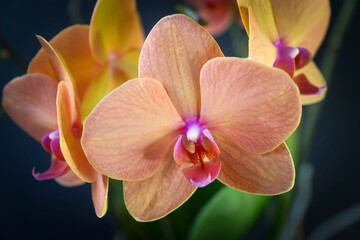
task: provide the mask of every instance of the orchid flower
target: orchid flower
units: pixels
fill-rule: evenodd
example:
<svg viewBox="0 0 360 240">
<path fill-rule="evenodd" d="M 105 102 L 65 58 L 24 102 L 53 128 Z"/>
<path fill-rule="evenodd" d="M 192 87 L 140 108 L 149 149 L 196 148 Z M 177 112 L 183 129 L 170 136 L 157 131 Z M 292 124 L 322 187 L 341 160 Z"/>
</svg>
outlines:
<svg viewBox="0 0 360 240">
<path fill-rule="evenodd" d="M 295 0 L 291 1 L 271 0 L 238 0 L 238 4 L 243 22 L 249 36 L 249 58 L 271 66 L 282 69 L 290 75 L 299 88 L 301 95 L 301 100 L 303 104 L 309 104 L 317 102 L 324 98 L 326 90 L 326 83 L 324 78 L 312 59 L 324 38 L 328 27 L 330 14 L 329 0 Z"/>
<path fill-rule="evenodd" d="M 38 36 L 42 48 L 31 62 L 26 75 L 16 78 L 6 85 L 3 96 L 3 106 L 10 117 L 31 136 L 42 143 L 45 150 L 51 153 L 51 166 L 45 173 L 37 173 L 33 169 L 33 176 L 39 180 L 55 179 L 63 186 L 74 186 L 87 182 L 92 183 L 92 196 L 96 214 L 100 218 L 106 213 L 107 207 L 108 178 L 98 173 L 89 163 L 82 149 L 80 141 L 82 133 L 82 122 L 104 94 L 109 92 L 128 78 L 132 77 L 138 61 L 136 57 L 140 51 L 140 43 L 143 39 L 142 29 L 134 1 L 98 1 L 95 8 L 90 27 L 77 25 L 67 28 L 60 33 L 49 42 Z M 128 22 L 129 28 L 118 29 L 118 24 Z M 114 22 L 115 26 L 107 23 L 102 29 L 101 24 L 110 19 Z M 121 34 L 112 28 L 122 30 Z M 108 54 L 109 62 L 105 58 L 105 54 Z"/>
<path fill-rule="evenodd" d="M 184 0 L 189 4 L 195 7 L 198 15 L 202 19 L 206 22 L 205 28 L 214 36 L 218 36 L 223 34 L 230 26 L 234 18 L 239 19 L 239 24 L 241 24 L 239 13 L 236 9 L 237 9 L 236 2 L 235 0 L 194 0 L 196 1 Z"/>
<path fill-rule="evenodd" d="M 182 15 L 174 15 L 161 19 L 152 30 L 145 41 L 139 60 L 139 78 L 128 81 L 108 95 L 97 105 L 85 121 L 82 142 L 83 148 L 93 167 L 99 172 L 112 178 L 124 180 L 124 197 L 127 208 L 134 218 L 140 221 L 149 221 L 161 218 L 178 207 L 190 197 L 197 188 L 206 186 L 217 178 L 226 185 L 242 191 L 259 194 L 277 194 L 287 191 L 293 186 L 294 176 L 294 168 L 291 156 L 286 146 L 283 142 L 296 128 L 300 120 L 301 108 L 298 89 L 288 75 L 282 71 L 247 59 L 225 58 L 216 42 L 206 30 L 189 18 Z"/>
</svg>

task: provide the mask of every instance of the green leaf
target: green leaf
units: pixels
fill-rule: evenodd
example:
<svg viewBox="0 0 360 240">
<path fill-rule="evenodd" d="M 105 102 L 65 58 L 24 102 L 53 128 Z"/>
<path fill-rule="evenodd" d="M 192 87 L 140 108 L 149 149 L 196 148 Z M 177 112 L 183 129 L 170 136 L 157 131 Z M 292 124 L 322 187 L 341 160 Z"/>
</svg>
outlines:
<svg viewBox="0 0 360 240">
<path fill-rule="evenodd" d="M 191 240 L 199 240 L 204 239 L 208 240 L 215 239 L 225 239 L 229 240 L 234 239 L 239 239 L 248 231 L 258 218 L 272 197 L 255 195 L 238 191 L 228 187 L 224 187 L 205 205 L 195 220 L 188 239 Z"/>
</svg>

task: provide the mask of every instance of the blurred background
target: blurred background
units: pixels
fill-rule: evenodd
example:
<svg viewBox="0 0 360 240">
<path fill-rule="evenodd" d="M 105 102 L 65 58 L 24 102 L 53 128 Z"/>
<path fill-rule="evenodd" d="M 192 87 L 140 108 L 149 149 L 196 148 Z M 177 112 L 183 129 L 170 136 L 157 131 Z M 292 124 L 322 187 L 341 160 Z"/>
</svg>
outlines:
<svg viewBox="0 0 360 240">
<path fill-rule="evenodd" d="M 342 41 L 333 43 L 340 49 L 329 90 L 325 99 L 318 123 L 315 129 L 313 142 L 310 153 L 310 162 L 313 167 L 312 188 L 306 187 L 304 194 L 305 202 L 299 205 L 299 212 L 304 206 L 304 219 L 301 223 L 302 229 L 296 234 L 298 239 L 306 239 L 325 224 L 325 229 L 331 227 L 328 231 L 340 229 L 328 239 L 360 239 L 360 139 L 360 60 L 360 36 L 359 32 L 360 14 L 355 14 Z M 38 182 L 31 176 L 31 171 L 34 166 L 40 171 L 47 170 L 49 163 L 49 156 L 36 141 L 27 135 L 10 120 L 6 113 L 1 112 L 0 119 L 0 191 L 0 239 L 125 239 L 114 221 L 115 211 L 110 207 L 104 218 L 98 220 L 93 209 L 89 184 L 74 188 L 63 188 L 53 181 Z M 0 5 L 0 84 L 1 90 L 9 80 L 25 73 L 19 63 L 5 57 L 4 46 L 8 44 L 27 64 L 40 48 L 34 34 L 38 34 L 49 40 L 63 29 L 75 23 L 89 24 L 96 0 L 64 0 L 60 1 L 50 0 L 17 0 L 7 1 L 1 0 Z M 184 2 L 172 0 L 160 0 L 154 1 L 138 0 L 137 5 L 147 34 L 159 19 L 166 15 L 176 13 L 175 6 Z M 226 56 L 235 56 L 228 32 L 216 39 Z M 330 31 L 333 27 L 343 0 L 331 0 L 332 13 Z M 263 239 L 255 232 L 262 229 L 261 220 L 253 228 L 245 239 Z M 314 60 L 318 63 L 324 60 L 324 48 L 329 42 L 327 37 Z M 334 217 L 342 215 L 346 216 L 333 221 Z M 305 114 L 312 106 L 304 107 Z M 355 12 L 360 11 L 359 3 Z"/>
</svg>

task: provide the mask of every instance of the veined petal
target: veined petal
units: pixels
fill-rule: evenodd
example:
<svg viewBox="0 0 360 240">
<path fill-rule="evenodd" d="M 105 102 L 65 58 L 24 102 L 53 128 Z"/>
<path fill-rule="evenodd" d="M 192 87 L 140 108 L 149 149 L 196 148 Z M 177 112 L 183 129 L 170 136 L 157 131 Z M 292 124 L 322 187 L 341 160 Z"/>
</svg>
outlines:
<svg viewBox="0 0 360 240">
<path fill-rule="evenodd" d="M 141 23 L 140 17 L 137 11 L 135 0 L 99 0 L 96 5 L 93 14 L 90 26 L 90 44 L 92 52 L 97 61 L 101 63 L 107 62 L 109 56 L 114 53 L 120 55 L 132 48 L 141 49 L 144 39 L 144 32 Z"/>
<path fill-rule="evenodd" d="M 97 179 L 96 181 L 92 183 L 92 198 L 96 214 L 99 218 L 103 217 L 105 214 L 107 210 L 108 204 L 108 188 L 109 186 L 108 181 L 109 183 L 108 177 L 105 176 L 98 173 L 97 175 Z"/>
<path fill-rule="evenodd" d="M 305 105 L 315 103 L 321 100 L 325 97 L 327 89 L 325 80 L 322 74 L 314 62 L 311 62 L 304 67 L 300 69 L 295 72 L 294 77 L 296 77 L 300 75 L 300 74 L 304 74 L 306 77 L 310 82 L 310 83 L 319 88 L 323 88 L 322 91 L 317 94 L 307 95 L 301 95 L 300 98 L 303 105 Z"/>
<path fill-rule="evenodd" d="M 67 187 L 74 187 L 79 186 L 85 183 L 85 182 L 80 179 L 73 171 L 70 170 L 63 175 L 57 178 L 55 178 L 55 181 L 62 186 Z"/>
<path fill-rule="evenodd" d="M 272 151 L 262 155 L 260 155 L 249 153 L 243 150 L 228 138 L 223 137 L 219 134 L 214 134 L 214 137 L 220 148 L 221 153 L 217 159 L 222 162 L 221 170 L 218 179 L 225 184 L 233 188 L 246 192 L 265 195 L 271 195 L 283 193 L 291 189 L 294 183 L 295 172 L 291 154 L 284 143 Z"/>
<path fill-rule="evenodd" d="M 40 142 L 44 135 L 57 129 L 56 97 L 57 85 L 56 81 L 47 76 L 40 74 L 26 74 L 11 81 L 4 87 L 3 92 L 2 104 L 4 109 L 14 122 L 22 128 L 27 133 L 38 141 Z"/>
<path fill-rule="evenodd" d="M 38 180 L 40 181 L 44 180 L 48 180 L 53 179 L 59 177 L 63 175 L 70 170 L 69 166 L 68 165 L 65 161 L 59 160 L 55 158 L 53 158 L 51 162 L 51 164 L 50 168 L 46 171 L 42 173 L 37 173 L 35 172 L 35 168 L 33 168 L 32 173 L 33 177 Z"/>
<path fill-rule="evenodd" d="M 249 58 L 258 62 L 265 64 L 269 66 L 273 66 L 275 60 L 277 55 L 277 49 L 269 36 L 267 36 L 260 26 L 253 10 L 250 8 L 247 13 L 249 20 L 249 31 L 250 35 L 249 40 Z"/>
<path fill-rule="evenodd" d="M 72 116 L 71 96 L 69 91 L 68 86 L 65 82 L 60 82 L 58 86 L 57 103 L 57 109 L 58 119 L 60 138 L 60 145 L 62 153 L 66 161 L 69 165 L 72 171 L 81 179 L 86 182 L 94 182 L 96 179 L 96 174 L 97 174 L 88 161 L 83 151 L 80 141 L 81 134 L 83 129 L 76 126 L 81 126 L 81 123 L 77 124 L 72 122 L 73 117 Z"/>
<path fill-rule="evenodd" d="M 79 94 L 79 98 L 82 99 L 85 92 L 92 78 L 97 75 L 102 66 L 96 62 L 91 53 L 89 42 L 89 25 L 75 25 L 65 29 L 59 33 L 52 39 L 49 41 L 50 45 L 60 53 L 67 65 L 67 66 L 73 77 Z M 28 73 L 42 73 L 56 79 L 54 72 L 47 56 L 44 50 L 42 48 L 32 60 L 29 65 L 28 69 Z M 59 82 L 62 79 L 58 79 Z"/>
<path fill-rule="evenodd" d="M 214 129 L 228 137 L 241 147 L 247 151 L 255 153 L 265 153 L 274 149 L 280 145 L 296 128 L 300 122 L 301 110 L 301 106 L 299 98 L 299 92 L 292 80 L 284 71 L 269 67 L 248 59 L 232 58 L 216 58 L 206 63 L 203 68 L 200 76 L 201 98 L 201 115 L 200 122 L 206 126 L 211 132 Z"/>
<path fill-rule="evenodd" d="M 255 30 L 258 32 L 262 31 L 267 37 L 269 40 L 274 41 L 279 40 L 279 37 L 276 22 L 273 13 L 272 0 L 237 0 L 243 22 L 246 29 L 251 38 L 256 36 L 252 34 L 250 29 L 251 27 L 250 12 L 249 12 L 251 8 L 254 15 L 257 20 L 259 29 Z"/>
<path fill-rule="evenodd" d="M 294 0 L 290 1 L 276 0 L 272 0 L 272 9 L 278 30 L 279 36 L 287 45 L 292 46 L 302 47 L 310 50 L 311 54 L 314 56 L 325 36 L 329 24 L 330 14 L 330 5 L 329 0 Z"/>
<path fill-rule="evenodd" d="M 139 77 L 148 77 L 153 78 L 159 81 L 163 84 L 173 103 L 183 119 L 194 117 L 198 116 L 200 109 L 199 75 L 202 67 L 207 61 L 215 57 L 219 57 L 224 56 L 216 42 L 207 31 L 198 24 L 189 18 L 183 15 L 173 15 L 164 18 L 159 21 L 151 31 L 146 39 L 140 55 L 139 68 Z"/>
<path fill-rule="evenodd" d="M 170 99 L 161 83 L 152 79 L 135 79 L 126 82 L 104 98 L 95 108 L 85 121 L 82 142 L 83 147 L 89 160 L 96 170 L 103 174 L 112 178 L 131 181 L 138 181 L 149 177 L 153 175 L 163 161 L 166 154 L 170 146 L 179 134 L 179 131 L 185 124 L 182 120 L 172 104 Z"/>
<path fill-rule="evenodd" d="M 60 55 L 56 51 L 45 39 L 40 36 L 37 36 L 39 41 L 43 48 L 48 58 L 53 70 L 57 80 L 60 81 L 64 81 L 67 85 L 70 94 L 69 98 L 71 102 L 71 109 L 72 123 L 76 124 L 81 123 L 81 119 L 79 107 L 78 102 L 79 97 L 77 91 L 76 86 L 72 77 L 65 63 Z"/>
<path fill-rule="evenodd" d="M 195 192 L 196 188 L 186 180 L 181 170 L 181 167 L 174 162 L 172 149 L 173 151 L 173 144 L 166 156 L 166 157 L 158 171 L 151 177 L 145 180 L 132 182 L 124 181 L 124 197 L 127 208 L 132 216 L 139 221 L 153 221 L 163 217 L 173 211 L 181 205 Z"/>
</svg>

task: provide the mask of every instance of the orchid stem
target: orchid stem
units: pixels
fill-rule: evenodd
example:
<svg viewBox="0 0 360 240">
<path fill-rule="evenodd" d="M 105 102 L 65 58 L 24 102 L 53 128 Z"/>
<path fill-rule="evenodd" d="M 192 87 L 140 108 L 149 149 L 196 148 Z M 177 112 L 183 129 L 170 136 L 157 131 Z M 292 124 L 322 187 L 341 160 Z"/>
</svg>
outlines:
<svg viewBox="0 0 360 240">
<path fill-rule="evenodd" d="M 71 22 L 74 24 L 83 24 L 83 17 L 81 9 L 82 4 L 82 0 L 70 0 L 67 7 L 67 11 Z"/>
<path fill-rule="evenodd" d="M 2 36 L 0 36 L 0 48 L 2 49 L 0 54 L 0 58 L 5 60 L 10 59 L 14 61 L 25 73 L 27 69 L 27 64 L 25 60 L 10 46 Z"/>
</svg>

